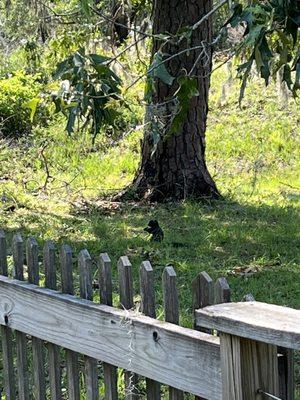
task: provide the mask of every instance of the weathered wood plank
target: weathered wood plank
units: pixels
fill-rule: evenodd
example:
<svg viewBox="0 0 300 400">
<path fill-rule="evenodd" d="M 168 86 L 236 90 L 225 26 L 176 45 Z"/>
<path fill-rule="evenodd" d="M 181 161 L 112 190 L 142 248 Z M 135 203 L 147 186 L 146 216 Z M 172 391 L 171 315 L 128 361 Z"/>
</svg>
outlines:
<svg viewBox="0 0 300 400">
<path fill-rule="evenodd" d="M 93 301 L 93 293 L 92 280 L 91 269 L 92 261 L 90 256 L 87 250 L 82 250 L 79 254 L 78 260 L 78 264 L 80 277 L 80 294 L 81 298 Z M 97 365 L 97 360 L 93 358 L 85 356 L 84 360 L 85 376 L 85 382 L 86 400 L 99 400 L 98 376 Z"/>
<path fill-rule="evenodd" d="M 211 329 L 216 329 L 222 332 L 228 333 L 247 338 L 292 349 L 300 350 L 300 311 L 293 309 L 265 303 L 255 302 L 244 302 L 242 303 L 230 303 L 211 306 L 201 310 L 196 310 L 197 323 Z"/>
<path fill-rule="evenodd" d="M 43 341 L 36 337 L 32 337 L 32 358 L 33 362 L 32 366 L 33 370 L 34 384 L 35 400 L 45 400 L 46 398 L 45 365 L 44 360 L 44 356 Z M 29 237 L 27 241 L 26 246 L 26 253 L 28 272 L 28 282 L 39 286 L 39 273 L 38 250 L 38 245 L 36 241 L 33 237 Z"/>
<path fill-rule="evenodd" d="M 3 230 L 0 230 L 0 275 L 8 276 L 7 254 L 7 246 L 5 234 Z"/>
<path fill-rule="evenodd" d="M 18 397 L 22 400 L 29 400 L 29 380 L 28 371 L 27 348 L 27 340 L 26 335 L 16 330 L 16 341 L 17 363 Z M 18 234 L 14 235 L 12 245 L 13 250 L 13 254 L 14 274 L 19 277 L 20 280 L 24 280 L 24 268 L 23 263 L 24 259 L 23 242 L 22 236 Z"/>
<path fill-rule="evenodd" d="M 165 320 L 168 322 L 179 325 L 179 309 L 178 296 L 176 284 L 176 274 L 174 269 L 170 266 L 165 268 L 163 275 L 163 292 L 164 298 Z M 169 396 L 170 400 L 183 400 L 184 396 L 183 392 L 173 387 L 169 387 Z"/>
<path fill-rule="evenodd" d="M 1 326 L 2 357 L 3 357 L 4 392 L 8 400 L 15 400 L 16 396 L 16 391 L 14 371 L 13 356 L 13 347 L 12 334 L 11 329 L 5 326 Z M 5 233 L 2 231 L 0 231 L 0 271 L 1 275 L 6 276 L 8 275 L 7 264 L 7 253 Z M 4 312 L 9 312 L 11 309 L 5 310 L 4 308 Z"/>
<path fill-rule="evenodd" d="M 141 311 L 143 314 L 152 318 L 156 318 L 155 301 L 155 293 L 154 284 L 153 269 L 149 261 L 146 261 L 141 263 L 140 270 L 140 280 L 141 302 Z M 161 391 L 160 384 L 150 379 L 146 379 L 146 384 L 147 400 L 161 400 Z"/>
<path fill-rule="evenodd" d="M 80 400 L 80 393 L 78 359 L 78 354 L 66 348 L 66 364 L 68 383 L 68 395 L 70 399 L 75 400 Z M 72 251 L 69 245 L 63 245 L 60 252 L 61 272 L 62 289 L 62 293 L 72 295 L 74 291 L 73 278 L 73 270 Z"/>
<path fill-rule="evenodd" d="M 111 265 L 111 261 L 107 253 L 101 253 L 99 257 L 99 282 L 100 298 L 100 302 L 103 304 L 111 306 L 113 305 L 112 294 L 112 278 Z"/>
<path fill-rule="evenodd" d="M 226 279 L 227 278 L 221 277 L 216 280 L 215 287 L 215 296 L 214 303 L 216 304 L 225 303 L 229 303 L 231 300 L 231 291 L 228 283 Z"/>
<path fill-rule="evenodd" d="M 201 272 L 193 281 L 192 284 L 193 306 L 194 313 L 196 310 L 213 304 L 214 300 L 214 287 L 212 278 L 205 272 Z M 196 321 L 194 321 L 194 328 L 207 333 L 211 331 L 196 325 Z"/>
<path fill-rule="evenodd" d="M 24 248 L 22 236 L 18 233 L 13 236 L 12 244 L 13 264 L 14 262 L 13 273 L 14 278 L 19 280 L 22 281 L 24 280 L 24 268 L 23 270 L 24 262 Z"/>
<path fill-rule="evenodd" d="M 3 364 L 4 386 L 4 392 L 7 400 L 16 400 L 16 392 L 14 372 L 13 353 L 13 347 L 12 334 L 11 330 L 5 326 L 1 326 L 1 330 L 2 352 Z"/>
<path fill-rule="evenodd" d="M 290 349 L 279 347 L 278 350 L 278 356 L 279 378 L 279 397 L 283 400 L 294 400 L 295 396 L 294 383 L 295 368 L 294 363 L 294 351 Z"/>
<path fill-rule="evenodd" d="M 45 272 L 45 287 L 53 290 L 57 290 L 57 284 L 56 267 L 55 244 L 50 240 L 45 242 L 43 252 L 43 261 Z"/>
<path fill-rule="evenodd" d="M 132 309 L 134 305 L 133 298 L 133 287 L 132 270 L 132 266 L 127 256 L 124 256 L 119 258 L 118 265 L 119 284 L 120 298 L 120 307 L 126 309 Z M 137 391 L 138 376 L 129 370 L 130 371 L 124 370 L 125 388 L 125 392 L 126 400 L 133 400 L 138 398 L 138 389 Z M 131 347 L 129 347 L 128 356 L 128 366 L 132 365 L 131 364 Z M 131 337 L 131 328 L 129 323 L 128 325 L 128 333 Z"/>
<path fill-rule="evenodd" d="M 60 350 L 59 347 L 51 343 L 47 343 L 49 362 L 49 379 L 51 399 L 54 400 L 61 400 L 62 397 L 61 386 Z M 54 243 L 50 241 L 46 241 L 44 246 L 43 253 L 43 259 L 45 271 L 45 287 L 53 290 L 57 290 L 56 264 L 55 253 L 55 247 Z"/>
<path fill-rule="evenodd" d="M 101 253 L 99 259 L 99 273 L 100 295 L 100 302 L 106 305 L 111 306 L 113 305 L 112 298 L 112 280 L 111 265 L 111 261 L 107 253 Z M 103 365 L 104 380 L 105 390 L 105 400 L 118 400 L 118 384 L 117 386 L 118 379 L 117 368 L 110 364 L 104 362 Z"/>
<path fill-rule="evenodd" d="M 8 324 L 12 329 L 16 329 L 63 347 L 117 366 L 121 368 L 128 368 L 128 349 L 131 348 L 130 361 L 130 368 L 133 372 L 162 383 L 205 398 L 211 400 L 221 400 L 220 358 L 219 339 L 209 335 L 154 319 L 126 310 L 117 309 L 59 293 L 4 277 L 0 277 L 0 324 L 5 325 L 5 310 L 10 309 Z M 128 335 L 128 324 L 130 324 L 132 335 Z"/>
<path fill-rule="evenodd" d="M 269 344 L 254 341 L 227 334 L 221 333 L 221 347 L 222 383 L 222 389 L 223 393 L 222 400 L 256 400 L 262 396 L 258 396 L 258 391 L 262 390 L 275 396 L 279 396 L 278 375 L 278 370 L 277 347 Z"/>
<path fill-rule="evenodd" d="M 193 310 L 195 317 L 195 310 L 200 309 L 198 308 L 203 308 L 209 305 L 212 305 L 214 301 L 214 284 L 212 278 L 205 272 L 200 272 L 192 282 L 192 288 Z M 198 327 L 194 318 L 194 329 L 207 333 L 211 333 L 211 330 L 204 328 Z M 204 399 L 196 395 L 195 400 L 202 400 Z"/>
<path fill-rule="evenodd" d="M 4 379 L 4 391 L 6 398 L 10 400 L 14 400 L 16 395 L 15 379 L 14 375 L 13 358 L 13 350 L 12 333 L 10 329 L 5 326 L 1 326 L 1 335 L 2 347 L 3 367 L 4 371 L 3 375 Z M 1 266 L 0 274 L 4 276 L 8 276 L 7 263 L 7 256 L 6 239 L 4 231 L 0 231 L 0 268 Z M 7 311 L 9 312 L 9 308 Z"/>
<path fill-rule="evenodd" d="M 221 333 L 221 340 L 220 344 L 221 358 L 222 384 L 222 400 L 243 400 L 242 385 L 241 357 L 240 341 L 239 337 L 229 335 Z"/>
</svg>

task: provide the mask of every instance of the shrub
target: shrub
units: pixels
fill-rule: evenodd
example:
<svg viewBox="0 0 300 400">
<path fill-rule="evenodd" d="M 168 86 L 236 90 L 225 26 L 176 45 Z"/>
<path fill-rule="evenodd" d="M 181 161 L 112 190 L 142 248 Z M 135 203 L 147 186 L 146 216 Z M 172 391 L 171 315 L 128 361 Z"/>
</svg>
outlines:
<svg viewBox="0 0 300 400">
<path fill-rule="evenodd" d="M 5 137 L 19 137 L 31 132 L 32 126 L 31 109 L 26 105 L 39 103 L 38 96 L 41 90 L 42 86 L 39 82 L 39 76 L 27 75 L 21 70 L 13 75 L 0 79 L 0 136 Z M 47 119 L 48 113 L 46 109 L 40 106 L 38 111 L 35 115 L 34 120 L 35 124 L 45 124 Z"/>
</svg>

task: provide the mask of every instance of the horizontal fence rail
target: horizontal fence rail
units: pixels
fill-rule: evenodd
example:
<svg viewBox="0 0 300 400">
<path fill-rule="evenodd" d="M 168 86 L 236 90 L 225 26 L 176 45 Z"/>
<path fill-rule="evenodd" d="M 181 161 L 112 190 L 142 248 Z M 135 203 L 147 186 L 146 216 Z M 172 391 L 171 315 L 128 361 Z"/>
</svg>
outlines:
<svg viewBox="0 0 300 400">
<path fill-rule="evenodd" d="M 219 341 L 216 337 L 137 314 L 133 311 L 122 310 L 66 295 L 30 284 L 1 276 L 0 281 L 0 324 L 82 354 L 131 371 L 149 378 L 193 394 L 214 400 L 221 400 L 220 358 Z"/>
</svg>

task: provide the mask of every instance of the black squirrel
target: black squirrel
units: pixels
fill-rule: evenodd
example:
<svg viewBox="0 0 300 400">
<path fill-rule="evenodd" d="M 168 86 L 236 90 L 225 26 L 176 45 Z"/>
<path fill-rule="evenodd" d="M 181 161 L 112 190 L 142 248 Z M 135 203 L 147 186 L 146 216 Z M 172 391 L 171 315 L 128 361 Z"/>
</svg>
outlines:
<svg viewBox="0 0 300 400">
<path fill-rule="evenodd" d="M 150 220 L 147 227 L 143 229 L 145 231 L 152 235 L 151 237 L 151 241 L 162 242 L 164 238 L 164 233 L 162 229 L 159 225 L 157 220 Z"/>
</svg>

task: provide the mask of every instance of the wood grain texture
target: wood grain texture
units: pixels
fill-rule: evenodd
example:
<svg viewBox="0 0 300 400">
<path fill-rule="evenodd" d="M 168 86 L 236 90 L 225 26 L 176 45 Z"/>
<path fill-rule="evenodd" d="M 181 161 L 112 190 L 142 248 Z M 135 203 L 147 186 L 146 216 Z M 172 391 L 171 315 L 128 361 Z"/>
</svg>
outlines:
<svg viewBox="0 0 300 400">
<path fill-rule="evenodd" d="M 214 303 L 216 304 L 225 303 L 229 303 L 231 300 L 231 293 L 229 285 L 226 279 L 227 278 L 221 277 L 216 280 L 214 291 L 215 293 Z"/>
<path fill-rule="evenodd" d="M 294 383 L 295 368 L 294 363 L 294 351 L 290 349 L 279 347 L 278 350 L 278 356 L 279 378 L 279 397 L 283 400 L 294 400 L 295 396 Z"/>
<path fill-rule="evenodd" d="M 221 359 L 222 381 L 222 400 L 243 400 L 242 385 L 241 355 L 240 342 L 240 338 L 226 334 L 221 333 L 220 342 Z"/>
<path fill-rule="evenodd" d="M 8 276 L 7 254 L 7 246 L 5 234 L 3 230 L 0 230 L 0 275 Z"/>
<path fill-rule="evenodd" d="M 235 303 L 221 304 L 197 310 L 196 313 L 197 323 L 211 329 L 216 329 L 222 332 L 280 346 L 300 350 L 300 311 L 294 309 L 268 304 L 257 302 L 244 302 L 242 303 Z"/>
<path fill-rule="evenodd" d="M 18 394 L 21 400 L 29 400 L 29 380 L 28 371 L 27 348 L 27 339 L 25 334 L 16 330 L 16 342 L 17 364 L 17 372 L 18 390 Z M 21 235 L 17 234 L 13 236 L 12 246 L 13 254 L 14 274 L 19 280 L 24 280 L 24 268 L 23 264 L 24 260 L 23 241 Z"/>
<path fill-rule="evenodd" d="M 12 333 L 11 329 L 5 326 L 1 326 L 1 331 L 2 353 L 3 365 L 4 387 L 4 392 L 7 400 L 16 400 L 16 391 L 14 371 L 13 352 L 13 348 Z"/>
<path fill-rule="evenodd" d="M 50 394 L 52 400 L 62 400 L 61 383 L 61 368 L 60 351 L 59 347 L 51 343 L 47 343 L 49 363 L 49 376 Z M 45 287 L 53 290 L 57 290 L 56 264 L 55 251 L 55 247 L 54 243 L 50 241 L 46 241 L 44 246 L 43 253 L 43 258 L 45 273 Z"/>
<path fill-rule="evenodd" d="M 118 265 L 119 284 L 120 302 L 120 307 L 126 309 L 132 309 L 134 305 L 133 296 L 133 289 L 132 266 L 128 258 L 129 257 L 124 256 L 119 258 Z M 125 394 L 126 400 L 133 400 L 138 398 L 138 389 L 137 391 L 138 376 L 131 371 L 126 370 L 124 371 L 125 389 Z M 129 343 L 128 354 L 128 366 L 132 365 L 131 364 L 131 351 L 132 346 Z M 132 336 L 130 323 L 127 326 L 129 338 Z"/>
<path fill-rule="evenodd" d="M 32 337 L 32 357 L 33 363 L 32 363 L 34 382 L 34 391 L 36 400 L 46 400 L 46 390 L 45 373 L 45 369 L 43 341 L 36 337 Z M 39 273 L 38 250 L 38 245 L 36 240 L 32 237 L 29 237 L 26 243 L 26 255 L 28 271 L 28 282 L 39 286 Z"/>
<path fill-rule="evenodd" d="M 193 280 L 192 285 L 193 307 L 194 313 L 198 308 L 203 308 L 213 304 L 214 300 L 214 287 L 212 278 L 205 272 L 202 272 Z M 194 322 L 194 328 L 207 333 L 210 333 L 211 331 L 205 328 L 201 328 L 200 325 L 198 327 L 195 320 Z"/>
<path fill-rule="evenodd" d="M 140 280 L 141 302 L 141 311 L 143 314 L 152 318 L 156 318 L 155 301 L 154 279 L 153 274 L 153 269 L 149 260 L 141 263 L 140 270 Z M 150 379 L 146 379 L 146 384 L 147 400 L 161 400 L 161 391 L 160 384 Z"/>
<path fill-rule="evenodd" d="M 45 287 L 46 287 L 53 290 L 57 290 L 56 264 L 55 246 L 53 242 L 49 240 L 45 242 L 43 250 L 43 261 L 45 272 Z"/>
<path fill-rule="evenodd" d="M 22 236 L 18 233 L 13 236 L 12 243 L 13 264 L 14 264 L 13 270 L 13 274 L 14 278 L 20 280 L 24 280 L 24 267 L 23 269 L 24 261 L 24 246 Z"/>
<path fill-rule="evenodd" d="M 78 360 L 78 354 L 66 348 L 66 364 L 68 383 L 68 395 L 70 399 L 75 400 L 80 400 L 80 386 Z M 72 295 L 74 291 L 73 278 L 73 268 L 72 251 L 70 245 L 62 245 L 60 253 L 61 275 L 62 289 L 62 293 L 68 294 Z"/>
<path fill-rule="evenodd" d="M 29 381 L 28 370 L 27 347 L 27 339 L 25 334 L 16 330 L 16 342 L 17 364 L 17 370 L 18 392 L 18 396 L 20 400 L 30 400 L 29 391 Z"/>
<path fill-rule="evenodd" d="M 13 280 L 6 277 L 0 277 L 0 324 L 5 325 L 5 314 L 3 310 L 10 309 L 8 323 L 11 328 L 19 330 L 41 339 L 128 370 L 128 349 L 131 348 L 131 361 L 130 368 L 133 372 L 162 383 L 205 398 L 211 400 L 221 400 L 220 358 L 219 339 L 212 336 L 144 316 L 131 311 L 123 310 L 97 304 L 26 283 Z M 128 335 L 127 323 L 130 323 L 132 334 Z"/>
<path fill-rule="evenodd" d="M 80 278 L 80 294 L 81 298 L 88 300 L 93 300 L 92 273 L 91 269 L 92 267 L 92 261 L 88 251 L 86 249 L 79 252 L 78 263 Z M 84 359 L 85 381 L 86 400 L 99 400 L 98 375 L 97 364 L 97 360 L 93 358 L 85 356 Z"/>
<path fill-rule="evenodd" d="M 200 272 L 192 282 L 192 291 L 193 311 L 195 316 L 195 310 L 208 306 L 213 304 L 214 300 L 214 283 L 211 277 L 205 272 Z M 194 317 L 194 329 L 210 334 L 211 330 L 197 326 L 196 320 Z M 204 399 L 196 395 L 195 400 L 204 400 Z"/>
<path fill-rule="evenodd" d="M 241 360 L 241 368 L 242 378 L 240 386 L 242 387 L 243 399 L 256 400 L 262 396 L 257 396 L 257 391 L 261 389 L 266 392 L 278 397 L 279 395 L 278 370 L 277 346 L 267 344 L 243 338 L 240 338 Z"/>
<path fill-rule="evenodd" d="M 100 302 L 105 305 L 112 306 L 112 282 L 111 261 L 107 253 L 101 253 L 99 257 L 99 262 L 98 266 L 99 270 L 100 296 Z M 118 400 L 118 372 L 116 367 L 110 364 L 104 362 L 103 365 L 104 380 L 105 392 L 105 400 Z"/>
<path fill-rule="evenodd" d="M 7 399 L 11 400 L 15 400 L 16 396 L 16 391 L 14 371 L 13 354 L 13 347 L 12 334 L 11 329 L 5 326 L 1 326 L 0 333 L 1 331 L 2 353 L 3 370 L 4 386 L 4 392 Z M 5 233 L 2 231 L 0 231 L 0 251 L 1 275 L 6 276 L 8 275 L 7 266 L 7 254 Z M 4 316 L 11 310 L 3 308 Z"/>
<path fill-rule="evenodd" d="M 99 271 L 99 281 L 100 299 L 101 303 L 107 305 L 111 306 L 113 305 L 112 300 L 112 278 L 111 265 L 111 261 L 107 253 L 101 253 L 99 257 L 98 265 Z"/>
<path fill-rule="evenodd" d="M 164 301 L 165 321 L 175 324 L 179 325 L 179 306 L 177 289 L 176 284 L 176 274 L 174 268 L 170 266 L 165 268 L 163 275 L 163 289 Z M 169 389 L 169 396 L 170 400 L 183 400 L 184 396 L 183 392 L 175 388 L 170 386 Z"/>
<path fill-rule="evenodd" d="M 256 400 L 261 398 L 257 391 L 262 390 L 275 396 L 279 396 L 278 373 L 277 347 L 269 344 L 254 341 L 227 334 L 221 333 L 221 355 L 222 377 L 222 387 L 223 395 L 222 400 Z"/>
</svg>

